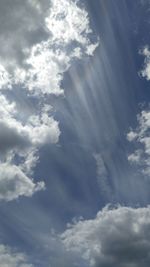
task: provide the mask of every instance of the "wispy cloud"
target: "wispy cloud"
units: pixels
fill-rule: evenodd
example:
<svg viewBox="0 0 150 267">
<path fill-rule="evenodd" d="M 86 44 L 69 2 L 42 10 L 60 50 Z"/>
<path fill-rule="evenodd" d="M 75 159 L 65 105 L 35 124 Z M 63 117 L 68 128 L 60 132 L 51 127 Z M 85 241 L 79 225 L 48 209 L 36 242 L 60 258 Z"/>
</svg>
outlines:
<svg viewBox="0 0 150 267">
<path fill-rule="evenodd" d="M 108 171 L 106 167 L 106 165 L 100 153 L 96 153 L 92 156 L 94 156 L 96 162 L 97 172 L 97 180 L 100 191 L 105 197 L 106 198 L 110 200 L 108 201 L 112 200 L 112 192 L 111 187 L 109 183 L 109 176 Z"/>
</svg>

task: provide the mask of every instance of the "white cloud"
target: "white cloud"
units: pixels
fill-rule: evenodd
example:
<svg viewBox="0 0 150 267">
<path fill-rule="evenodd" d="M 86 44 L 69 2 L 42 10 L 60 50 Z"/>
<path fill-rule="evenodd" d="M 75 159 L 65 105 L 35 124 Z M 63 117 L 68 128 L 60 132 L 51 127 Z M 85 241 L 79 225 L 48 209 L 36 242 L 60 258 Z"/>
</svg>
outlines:
<svg viewBox="0 0 150 267">
<path fill-rule="evenodd" d="M 9 46 L 4 45 L 5 54 L 3 50 L 1 54 L 0 52 L 1 72 L 1 79 L 0 84 L 2 88 L 12 87 L 11 85 L 20 83 L 24 85 L 28 90 L 32 91 L 36 94 L 42 93 L 40 94 L 50 93 L 58 95 L 63 93 L 63 89 L 61 87 L 61 82 L 63 78 L 63 73 L 69 68 L 73 58 L 80 58 L 84 55 L 93 55 L 94 52 L 98 45 L 98 42 L 93 43 L 91 40 L 92 32 L 87 11 L 82 6 L 81 8 L 78 1 L 68 0 L 62 0 L 44 1 L 47 8 L 43 10 L 39 0 L 35 6 L 35 1 L 29 1 L 20 3 L 16 0 L 12 3 L 10 0 L 6 0 L 5 6 L 2 0 L 2 6 L 6 8 L 6 10 L 10 16 L 8 24 L 8 16 L 2 18 L 7 26 L 8 30 L 3 32 L 0 28 L 1 37 L 5 44 L 6 44 L 8 38 L 10 39 Z M 76 54 L 77 48 L 80 53 Z M 18 16 L 16 9 L 20 12 Z"/>
<path fill-rule="evenodd" d="M 31 141 L 29 137 L 25 131 L 22 129 L 24 128 L 22 123 L 20 122 L 18 118 L 19 116 L 17 112 L 15 103 L 13 102 L 8 101 L 3 95 L 0 95 L 0 111 L 1 115 L 0 124 L 1 128 L 0 135 L 0 147 L 1 151 L 0 160 L 1 162 L 4 161 L 7 156 L 14 153 L 18 152 L 18 153 L 23 151 L 25 152 L 31 145 Z"/>
<path fill-rule="evenodd" d="M 40 182 L 36 184 L 29 178 L 23 173 L 19 167 L 14 165 L 10 165 L 6 163 L 2 163 L 1 165 L 0 163 L 0 200 L 3 200 L 10 201 L 19 197 L 20 196 L 32 196 L 34 192 L 44 189 L 44 183 L 42 182 Z"/>
<path fill-rule="evenodd" d="M 52 3 L 50 11 L 50 15 L 46 18 L 46 24 L 48 28 L 52 34 L 52 38 L 56 43 L 62 41 L 63 44 L 69 44 L 73 41 L 75 41 L 79 44 L 84 45 L 86 49 L 89 44 L 88 34 L 92 32 L 89 26 L 89 20 L 88 13 L 85 11 L 86 10 L 78 5 L 79 1 L 65 0 L 53 0 Z"/>
<path fill-rule="evenodd" d="M 131 130 L 128 134 L 127 137 L 128 141 L 133 142 L 135 147 L 135 151 L 131 154 L 128 156 L 128 160 L 131 162 L 138 164 L 142 169 L 142 172 L 147 175 L 150 175 L 150 139 L 149 135 L 150 125 L 150 111 L 148 110 L 144 110 L 137 116 L 138 122 L 138 127 L 134 130 L 136 131 Z"/>
<path fill-rule="evenodd" d="M 145 58 L 144 63 L 144 67 L 142 71 L 139 73 L 143 76 L 141 77 L 144 77 L 148 80 L 150 80 L 150 51 L 148 46 L 147 46 L 142 50 L 140 52 Z"/>
<path fill-rule="evenodd" d="M 136 132 L 135 132 L 131 130 L 127 135 L 127 140 L 131 142 L 132 141 L 134 141 L 137 137 L 137 136 Z"/>
<path fill-rule="evenodd" d="M 1 115 L 0 124 L 1 128 L 0 137 L 0 147 L 2 152 L 6 152 L 12 150 L 22 155 L 32 147 L 38 147 L 46 143 L 57 143 L 59 138 L 60 132 L 58 122 L 48 115 L 49 110 L 44 109 L 36 111 L 35 115 L 31 114 L 23 121 L 20 115 L 17 111 L 17 108 L 14 102 L 9 102 L 4 96 L 0 96 L 0 109 Z"/>
<path fill-rule="evenodd" d="M 33 144 L 37 146 L 48 143 L 57 143 L 59 139 L 60 132 L 58 124 L 58 122 L 51 117 L 49 117 L 48 113 L 44 111 L 43 110 L 41 115 L 38 115 L 32 116 L 29 118 L 29 122 L 24 128 L 28 133 Z"/>
<path fill-rule="evenodd" d="M 138 164 L 140 162 L 142 154 L 142 150 L 135 150 L 134 153 L 133 153 L 128 156 L 128 160 L 133 163 L 137 163 Z"/>
<path fill-rule="evenodd" d="M 43 182 L 35 184 L 29 177 L 33 173 L 32 171 L 36 164 L 38 159 L 37 153 L 37 149 L 42 145 L 48 143 L 57 143 L 59 136 L 60 132 L 57 121 L 56 121 L 51 117 L 49 117 L 47 113 L 49 109 L 44 108 L 41 114 L 32 115 L 27 119 L 25 126 L 20 119 L 16 107 L 15 103 L 11 102 L 11 104 L 4 96 L 0 96 L 0 111 L 2 116 L 0 120 L 0 125 L 1 129 L 0 134 L 0 148 L 1 152 L 0 159 L 0 200 L 12 200 L 22 195 L 27 196 L 31 196 L 35 192 L 45 187 Z M 15 158 L 17 154 L 18 161 L 18 166 L 15 165 Z"/>
<path fill-rule="evenodd" d="M 9 247 L 2 244 L 0 244 L 0 267 L 33 267 L 33 265 L 29 263 L 27 258 L 25 254 L 18 252 L 17 251 L 12 249 Z"/>
<path fill-rule="evenodd" d="M 3 185 L 0 199 L 12 200 L 21 195 L 30 196 L 36 191 L 45 187 L 42 181 L 40 185 L 34 183 L 30 177 L 33 175 L 33 170 L 39 158 L 38 153 L 39 148 L 44 145 L 50 143 L 58 143 L 60 134 L 59 123 L 53 118 L 51 107 L 48 107 L 46 95 L 54 94 L 59 95 L 64 93 L 61 83 L 63 79 L 63 75 L 69 68 L 74 58 L 80 59 L 85 55 L 92 55 L 99 43 L 92 41 L 93 36 L 87 11 L 81 6 L 79 1 L 67 0 L 36 0 L 29 0 L 25 1 L 21 0 L 2 0 L 0 3 L 0 40 L 1 44 L 0 59 L 0 112 L 1 116 L 0 123 L 0 148 L 1 152 L 0 159 L 0 167 L 1 171 L 0 182 Z M 26 99 L 33 97 L 36 102 L 36 108 L 23 112 L 22 107 L 18 105 L 19 97 L 15 95 L 15 90 L 19 87 L 26 95 Z M 13 101 L 10 95 L 13 95 Z"/>
<path fill-rule="evenodd" d="M 134 130 L 131 129 L 127 136 L 128 141 L 133 143 L 135 147 L 135 151 L 128 156 L 128 160 L 133 163 L 138 164 L 144 174 L 150 176 L 150 138 L 149 134 L 150 126 L 150 110 L 148 109 L 144 110 L 137 116 L 138 124 L 137 128 Z M 143 69 L 140 73 L 142 77 L 144 77 L 148 80 L 150 80 L 150 50 L 148 46 L 145 46 L 140 52 L 144 57 L 144 65 Z"/>
<path fill-rule="evenodd" d="M 0 0 L 0 41 L 1 45 L 0 60 L 1 64 L 8 70 L 12 73 L 15 66 L 25 66 L 25 59 L 30 52 L 31 47 L 38 42 L 42 41 L 48 37 L 47 31 L 44 25 L 45 17 L 46 16 L 50 1 L 48 0 L 42 0 L 42 5 L 39 0 L 36 1 L 30 0 L 25 1 L 21 0 L 13 0 L 15 1 L 7 0 Z"/>
<path fill-rule="evenodd" d="M 86 52 L 89 56 L 93 56 L 94 52 L 99 45 L 99 42 L 95 42 L 97 43 L 91 44 L 87 47 L 87 51 Z"/>
<path fill-rule="evenodd" d="M 110 210 L 108 206 L 101 211 L 97 215 L 94 219 L 88 220 L 81 220 L 72 225 L 69 225 L 67 230 L 63 233 L 62 233 L 60 237 L 67 251 L 75 254 L 83 260 L 85 266 L 92 266 L 115 267 L 113 266 L 128 267 L 130 266 L 135 267 L 148 267 L 150 263 L 150 237 L 149 233 L 150 227 L 150 207 L 136 209 L 128 207 L 119 207 L 115 209 Z"/>
</svg>

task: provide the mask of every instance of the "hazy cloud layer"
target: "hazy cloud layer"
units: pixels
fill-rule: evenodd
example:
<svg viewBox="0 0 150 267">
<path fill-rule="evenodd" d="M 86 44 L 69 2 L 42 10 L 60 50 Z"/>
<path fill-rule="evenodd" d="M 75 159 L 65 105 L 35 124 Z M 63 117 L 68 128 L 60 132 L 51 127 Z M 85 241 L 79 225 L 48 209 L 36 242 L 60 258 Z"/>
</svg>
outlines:
<svg viewBox="0 0 150 267">
<path fill-rule="evenodd" d="M 80 220 L 71 225 L 68 225 L 68 229 L 61 235 L 61 239 L 68 252 L 74 253 L 79 256 L 85 261 L 83 266 L 108 267 L 112 267 L 116 266 L 125 267 L 133 266 L 140 267 L 148 267 L 150 263 L 150 238 L 149 234 L 150 224 L 150 207 L 142 208 L 137 208 L 137 209 L 125 207 L 119 207 L 115 209 L 110 210 L 108 206 L 101 211 L 97 215 L 94 219 L 88 220 Z"/>
</svg>

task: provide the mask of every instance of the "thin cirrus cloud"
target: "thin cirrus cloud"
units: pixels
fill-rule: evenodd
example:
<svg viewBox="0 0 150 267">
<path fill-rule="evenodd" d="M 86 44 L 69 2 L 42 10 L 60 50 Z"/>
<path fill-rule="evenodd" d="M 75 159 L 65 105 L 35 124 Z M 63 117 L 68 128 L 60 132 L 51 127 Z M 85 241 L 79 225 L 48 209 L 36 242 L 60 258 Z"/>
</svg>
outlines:
<svg viewBox="0 0 150 267">
<path fill-rule="evenodd" d="M 80 59 L 85 55 L 93 55 L 94 51 L 99 43 L 91 40 L 93 34 L 91 29 L 88 14 L 84 8 L 80 6 L 78 1 L 71 1 L 67 0 L 63 1 L 54 0 L 50 2 L 49 0 L 37 1 L 32 0 L 24 1 L 13 1 L 7 0 L 0 3 L 0 40 L 2 48 L 0 54 L 0 107 L 1 115 L 0 124 L 1 128 L 0 139 L 0 146 L 1 150 L 0 163 L 1 174 L 0 179 L 0 184 L 1 190 L 0 195 L 0 199 L 9 201 L 17 198 L 22 195 L 26 196 L 30 196 L 35 192 L 45 188 L 44 182 L 40 182 L 36 184 L 32 178 L 33 174 L 33 170 L 39 158 L 38 151 L 41 146 L 48 143 L 56 144 L 59 140 L 60 133 L 59 124 L 53 117 L 52 112 L 52 107 L 46 104 L 46 96 L 53 94 L 57 96 L 64 94 L 64 90 L 61 86 L 63 75 L 69 68 L 73 59 Z M 32 97 L 37 103 L 36 109 L 23 113 L 18 107 L 19 98 L 15 97 L 15 90 L 19 88 L 25 92 L 26 98 Z M 10 99 L 10 94 L 14 95 L 14 100 Z"/>
<path fill-rule="evenodd" d="M 112 191 L 111 188 L 109 181 L 109 176 L 107 168 L 102 156 L 100 153 L 96 153 L 93 155 L 96 163 L 97 173 L 97 182 L 99 186 L 100 191 L 105 197 L 111 201 L 112 201 L 113 197 Z"/>
<path fill-rule="evenodd" d="M 118 207 L 114 209 L 110 209 L 108 205 L 102 211 L 98 212 L 95 218 L 90 220 L 80 220 L 72 224 L 68 225 L 68 229 L 63 232 L 60 236 L 60 239 L 65 247 L 67 252 L 73 253 L 74 255 L 73 261 L 78 261 L 75 258 L 75 254 L 78 260 L 79 254 L 83 262 L 83 266 L 92 266 L 96 267 L 103 266 L 108 267 L 119 266 L 123 267 L 132 266 L 141 267 L 139 266 L 147 267 L 149 266 L 150 256 L 149 252 L 150 246 L 149 234 L 150 222 L 150 207 L 140 208 L 135 209 L 130 207 Z"/>
</svg>

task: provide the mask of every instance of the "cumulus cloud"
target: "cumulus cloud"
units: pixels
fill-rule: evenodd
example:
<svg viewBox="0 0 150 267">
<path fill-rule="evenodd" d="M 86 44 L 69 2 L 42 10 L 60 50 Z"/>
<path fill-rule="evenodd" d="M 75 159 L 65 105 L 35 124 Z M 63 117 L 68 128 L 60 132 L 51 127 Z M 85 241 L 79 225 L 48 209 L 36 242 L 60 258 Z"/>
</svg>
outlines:
<svg viewBox="0 0 150 267">
<path fill-rule="evenodd" d="M 138 164 L 144 174 L 149 175 L 150 175 L 150 138 L 149 134 L 150 126 L 150 111 L 148 110 L 144 110 L 137 116 L 138 124 L 138 125 L 136 129 L 134 130 L 131 129 L 127 136 L 128 141 L 132 142 L 133 143 L 135 147 L 135 151 L 127 157 L 130 162 Z"/>
<path fill-rule="evenodd" d="M 16 198 L 21 195 L 27 196 L 31 196 L 34 192 L 44 188 L 44 182 L 35 184 L 31 177 L 33 174 L 33 170 L 39 158 L 38 153 L 39 148 L 44 145 L 50 143 L 58 143 L 60 134 L 59 123 L 54 119 L 51 106 L 47 105 L 47 95 L 55 94 L 56 95 L 64 94 L 64 90 L 61 86 L 64 74 L 69 68 L 74 59 L 80 59 L 86 55 L 92 55 L 98 45 L 98 41 L 93 41 L 93 33 L 90 27 L 90 21 L 86 10 L 79 1 L 67 0 L 36 0 L 29 0 L 25 1 L 21 0 L 2 0 L 0 3 L 0 40 L 1 44 L 0 59 L 0 111 L 1 115 L 0 122 L 0 171 L 1 169 L 0 182 L 1 188 L 0 195 L 0 199 L 11 200 Z M 32 97 L 36 103 L 36 107 L 23 113 L 22 107 L 18 105 L 19 97 L 24 98 L 23 94 L 16 97 L 15 91 L 17 87 L 24 92 L 26 99 Z"/>
<path fill-rule="evenodd" d="M 0 81 L 1 88 L 9 88 L 14 84 L 21 83 L 29 90 L 35 93 L 45 93 L 62 94 L 61 82 L 63 78 L 63 73 L 69 68 L 73 58 L 80 58 L 84 55 L 92 55 L 98 45 L 98 42 L 91 42 L 92 31 L 90 25 L 88 14 L 84 8 L 81 8 L 78 1 L 65 0 L 42 1 L 45 7 L 44 9 L 38 0 L 36 5 L 34 1 L 20 1 L 16 0 L 12 3 L 10 0 L 6 0 L 5 5 L 3 0 L 0 6 L 0 9 L 2 4 L 2 12 L 8 16 L 2 16 L 4 28 L 1 29 L 1 43 L 6 43 L 2 46 L 4 50 L 0 55 L 1 83 Z M 10 40 L 8 45 L 5 44 Z"/>
<path fill-rule="evenodd" d="M 38 42 L 42 41 L 47 38 L 47 32 L 44 26 L 44 22 L 47 10 L 49 7 L 49 1 L 43 0 L 41 5 L 39 1 L 29 0 L 25 1 L 21 0 L 22 1 L 14 0 L 15 1 L 7 0 L 2 0 L 0 3 L 0 40 L 1 44 L 0 61 L 3 66 L 9 71 L 13 71 L 14 66 L 25 66 L 25 61 L 24 63 L 25 58 L 30 52 L 31 47 Z"/>
<path fill-rule="evenodd" d="M 128 266 L 136 267 L 148 267 L 150 263 L 150 238 L 149 234 L 150 224 L 150 207 L 136 209 L 128 207 L 118 207 L 115 209 L 110 209 L 107 205 L 103 210 L 99 212 L 94 219 L 88 220 L 80 220 L 72 225 L 68 225 L 68 229 L 60 235 L 60 237 L 67 251 L 75 254 L 80 257 L 84 261 L 82 266 L 109 267 L 119 266 L 122 267 L 130 267 Z"/>
<path fill-rule="evenodd" d="M 34 148 L 40 147 L 42 144 L 49 143 L 57 143 L 60 133 L 58 122 L 48 115 L 49 109 L 44 108 L 38 111 L 34 115 L 31 113 L 30 115 L 24 116 L 24 122 L 18 111 L 15 102 L 11 102 L 6 99 L 2 94 L 0 97 L 0 110 L 1 114 L 0 125 L 1 126 L 0 137 L 1 161 L 4 154 L 7 154 L 7 152 L 14 152 L 22 156 L 25 154 L 28 154 L 31 149 L 31 147 Z"/>
<path fill-rule="evenodd" d="M 0 121 L 0 150 L 2 154 L 8 150 L 18 148 L 22 150 L 25 147 L 29 145 L 29 141 L 28 138 L 24 139 L 23 136 L 17 131 L 19 130 L 14 127 L 10 127 L 9 124 L 5 123 L 4 121 Z"/>
<path fill-rule="evenodd" d="M 33 267 L 33 265 L 29 263 L 27 258 L 25 254 L 18 252 L 15 250 L 11 249 L 11 248 L 6 246 L 2 244 L 0 244 L 0 266 L 3 267 Z"/>
<path fill-rule="evenodd" d="M 83 6 L 81 7 L 79 1 L 67 0 L 47 0 L 37 1 L 31 0 L 25 1 L 21 0 L 21 1 L 2 0 L 0 4 L 0 23 L 0 39 L 1 43 L 0 62 L 0 87 L 6 89 L 10 88 L 15 84 L 21 84 L 28 90 L 33 91 L 37 94 L 53 93 L 58 95 L 63 93 L 63 89 L 61 87 L 61 82 L 63 78 L 63 74 L 70 66 L 73 58 L 81 58 L 85 55 L 92 55 L 98 45 L 98 41 L 92 41 L 93 35 L 90 26 L 90 21 L 87 12 Z"/>
<path fill-rule="evenodd" d="M 10 165 L 6 163 L 2 163 L 1 165 L 0 163 L 0 200 L 3 200 L 10 201 L 19 197 L 20 196 L 32 196 L 34 192 L 44 189 L 45 185 L 44 186 L 44 182 L 40 182 L 36 184 L 29 178 L 25 175 L 19 167 L 14 165 Z"/>
<path fill-rule="evenodd" d="M 75 41 L 79 44 L 84 45 L 86 49 L 90 43 L 91 45 L 89 38 L 88 39 L 88 34 L 92 32 L 89 26 L 89 19 L 88 14 L 85 9 L 86 8 L 82 8 L 78 5 L 79 1 L 65 0 L 53 0 L 52 3 L 50 11 L 50 15 L 46 18 L 46 24 L 48 28 L 52 34 L 52 37 L 53 41 L 61 43 L 60 42 L 61 39 L 63 44 L 69 44 L 73 41 Z"/>
<path fill-rule="evenodd" d="M 42 145 L 48 143 L 57 143 L 59 137 L 60 131 L 58 126 L 58 122 L 51 117 L 49 117 L 47 113 L 47 109 L 42 110 L 41 115 L 39 114 L 29 116 L 25 124 L 21 120 L 17 111 L 15 103 L 8 101 L 4 96 L 0 96 L 0 111 L 2 116 L 0 120 L 0 125 L 1 129 L 0 134 L 0 148 L 1 152 L 0 159 L 0 200 L 5 200 L 9 201 L 14 199 L 22 195 L 27 196 L 31 196 L 35 192 L 45 188 L 43 182 L 35 184 L 30 177 L 33 169 L 38 159 L 37 153 L 37 149 Z M 17 165 L 15 165 L 15 159 L 17 155 Z"/>
</svg>

